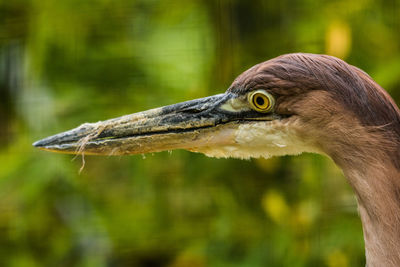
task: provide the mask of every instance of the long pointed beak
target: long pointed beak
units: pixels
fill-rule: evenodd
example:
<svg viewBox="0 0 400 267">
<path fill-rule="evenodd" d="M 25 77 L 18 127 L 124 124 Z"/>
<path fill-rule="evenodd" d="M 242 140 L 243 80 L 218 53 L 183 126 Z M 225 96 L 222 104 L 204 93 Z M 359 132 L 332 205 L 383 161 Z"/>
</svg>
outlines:
<svg viewBox="0 0 400 267">
<path fill-rule="evenodd" d="M 137 154 L 167 150 L 178 149 L 195 150 L 199 147 L 228 146 L 235 143 L 235 130 L 239 121 L 246 120 L 253 113 L 248 110 L 233 111 L 226 108 L 226 103 L 238 97 L 230 92 L 154 109 L 96 123 L 86 123 L 74 129 L 51 136 L 36 142 L 32 145 L 43 150 L 62 153 L 79 154 L 112 155 Z"/>
</svg>

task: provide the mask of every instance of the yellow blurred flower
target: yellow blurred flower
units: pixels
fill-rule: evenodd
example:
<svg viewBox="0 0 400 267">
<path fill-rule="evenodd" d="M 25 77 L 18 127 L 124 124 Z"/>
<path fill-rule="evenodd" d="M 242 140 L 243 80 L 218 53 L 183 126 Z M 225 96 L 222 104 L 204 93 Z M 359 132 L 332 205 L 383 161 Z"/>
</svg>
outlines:
<svg viewBox="0 0 400 267">
<path fill-rule="evenodd" d="M 271 190 L 264 194 L 263 198 L 262 199 L 262 204 L 264 211 L 268 214 L 266 215 L 270 216 L 273 221 L 279 224 L 282 224 L 286 222 L 289 216 L 290 212 L 290 208 L 287 203 L 283 196 L 280 192 L 273 190 Z"/>
<path fill-rule="evenodd" d="M 345 22 L 341 21 L 332 21 L 329 26 L 326 35 L 326 53 L 333 56 L 344 59 L 348 56 L 351 48 L 351 29 L 349 25 Z"/>
<path fill-rule="evenodd" d="M 339 250 L 334 250 L 336 251 L 333 251 L 327 255 L 325 260 L 328 267 L 345 267 L 349 266 L 348 261 L 346 254 Z"/>
<path fill-rule="evenodd" d="M 311 200 L 307 200 L 299 203 L 296 208 L 291 221 L 295 224 L 296 227 L 301 226 L 301 230 L 308 230 L 310 226 L 312 226 L 313 223 L 318 215 L 319 209 L 319 208 L 315 202 Z"/>
</svg>

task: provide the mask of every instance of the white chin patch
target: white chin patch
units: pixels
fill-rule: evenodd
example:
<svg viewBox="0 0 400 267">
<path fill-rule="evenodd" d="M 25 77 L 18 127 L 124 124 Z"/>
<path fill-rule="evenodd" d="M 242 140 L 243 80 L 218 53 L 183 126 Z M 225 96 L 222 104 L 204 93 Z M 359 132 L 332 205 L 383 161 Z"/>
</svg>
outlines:
<svg viewBox="0 0 400 267">
<path fill-rule="evenodd" d="M 275 121 L 265 121 L 245 123 L 239 126 L 234 132 L 234 142 L 229 145 L 221 145 L 198 147 L 190 149 L 191 151 L 203 153 L 207 156 L 221 158 L 226 158 L 230 157 L 243 159 L 256 158 L 262 157 L 267 158 L 274 156 L 293 155 L 297 155 L 304 152 L 319 153 L 321 152 L 310 144 L 301 139 L 294 128 L 287 122 L 277 120 Z"/>
</svg>

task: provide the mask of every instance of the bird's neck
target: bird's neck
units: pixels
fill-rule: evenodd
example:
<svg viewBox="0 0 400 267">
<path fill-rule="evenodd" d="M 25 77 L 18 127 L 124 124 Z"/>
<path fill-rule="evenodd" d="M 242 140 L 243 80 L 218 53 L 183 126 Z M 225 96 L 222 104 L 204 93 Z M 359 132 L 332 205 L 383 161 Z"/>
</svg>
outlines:
<svg viewBox="0 0 400 267">
<path fill-rule="evenodd" d="M 359 211 L 363 226 L 367 264 L 368 267 L 382 266 L 400 266 L 400 173 L 398 168 L 389 157 L 384 156 L 386 153 L 378 153 L 371 151 L 370 157 L 358 163 L 349 161 L 340 163 L 345 175 L 348 179 L 356 194 L 359 208 Z"/>
</svg>

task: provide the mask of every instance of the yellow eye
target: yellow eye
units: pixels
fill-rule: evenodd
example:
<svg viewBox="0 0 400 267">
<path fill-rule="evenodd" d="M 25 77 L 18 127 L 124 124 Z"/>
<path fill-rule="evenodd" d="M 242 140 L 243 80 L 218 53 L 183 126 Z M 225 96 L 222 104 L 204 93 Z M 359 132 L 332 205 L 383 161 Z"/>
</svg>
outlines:
<svg viewBox="0 0 400 267">
<path fill-rule="evenodd" d="M 269 112 L 273 109 L 275 102 L 275 101 L 272 95 L 267 92 L 263 90 L 259 90 L 249 93 L 248 98 L 248 100 L 252 108 L 257 111 L 265 113 Z"/>
</svg>

